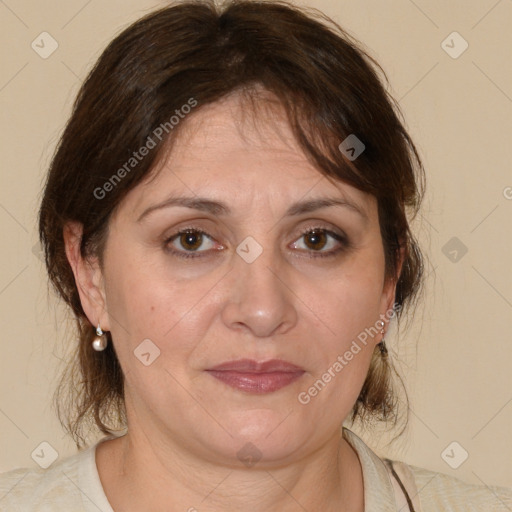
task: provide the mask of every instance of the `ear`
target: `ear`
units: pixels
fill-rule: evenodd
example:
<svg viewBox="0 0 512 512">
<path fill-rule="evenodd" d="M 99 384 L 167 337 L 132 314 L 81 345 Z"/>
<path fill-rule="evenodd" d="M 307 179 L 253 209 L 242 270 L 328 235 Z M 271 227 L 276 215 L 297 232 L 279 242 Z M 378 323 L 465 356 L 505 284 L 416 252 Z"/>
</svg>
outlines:
<svg viewBox="0 0 512 512">
<path fill-rule="evenodd" d="M 99 323 L 103 331 L 110 331 L 109 320 L 106 307 L 106 299 L 104 285 L 103 274 L 97 257 L 91 258 L 83 258 L 80 249 L 83 227 L 79 222 L 69 222 L 64 226 L 63 235 L 67 259 L 72 269 L 83 309 L 94 329 Z"/>
<path fill-rule="evenodd" d="M 386 280 L 383 291 L 382 300 L 384 311 L 381 311 L 381 319 L 388 311 L 392 310 L 395 303 L 396 287 L 401 274 L 402 267 L 405 259 L 405 247 L 401 244 L 399 259 L 397 263 L 397 270 L 395 275 L 388 278 Z"/>
</svg>

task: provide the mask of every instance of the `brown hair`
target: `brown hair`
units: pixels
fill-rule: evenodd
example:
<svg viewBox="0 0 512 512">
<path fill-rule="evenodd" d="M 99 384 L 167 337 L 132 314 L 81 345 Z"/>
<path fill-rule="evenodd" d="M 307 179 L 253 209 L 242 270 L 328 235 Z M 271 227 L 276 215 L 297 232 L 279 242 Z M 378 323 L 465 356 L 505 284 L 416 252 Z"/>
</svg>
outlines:
<svg viewBox="0 0 512 512">
<path fill-rule="evenodd" d="M 400 248 L 406 252 L 396 291 L 397 317 L 416 300 L 422 283 L 423 266 L 421 252 L 409 228 L 407 214 L 416 215 L 424 192 L 424 174 L 419 155 L 402 123 L 399 106 L 386 91 L 378 73 L 386 74 L 355 40 L 331 20 L 315 10 L 301 10 L 283 1 L 262 2 L 233 0 L 218 8 L 213 1 L 187 1 L 151 13 L 127 28 L 108 45 L 83 84 L 51 164 L 39 213 L 39 230 L 49 278 L 76 318 L 79 340 L 75 361 L 66 371 L 56 396 L 60 420 L 80 446 L 86 426 L 96 425 L 105 434 L 125 425 L 123 375 L 110 338 L 107 350 L 98 354 L 90 348 L 95 333 L 82 308 L 74 277 L 65 253 L 63 227 L 67 221 L 78 221 L 84 227 L 80 248 L 82 256 L 97 255 L 100 260 L 112 213 L 130 190 L 150 174 L 185 121 L 175 125 L 169 120 L 185 105 L 195 103 L 194 112 L 236 91 L 254 98 L 259 87 L 273 94 L 282 104 L 293 132 L 308 158 L 327 178 L 344 181 L 376 197 L 385 256 L 387 277 L 397 277 Z M 377 416 L 384 421 L 392 417 L 396 404 L 390 378 L 391 364 L 376 350 L 365 382 L 353 410 L 352 419 Z M 352 133 L 366 146 L 362 154 L 354 162 L 337 147 Z M 148 144 L 149 136 L 155 146 L 129 169 L 126 164 L 138 149 Z"/>
</svg>

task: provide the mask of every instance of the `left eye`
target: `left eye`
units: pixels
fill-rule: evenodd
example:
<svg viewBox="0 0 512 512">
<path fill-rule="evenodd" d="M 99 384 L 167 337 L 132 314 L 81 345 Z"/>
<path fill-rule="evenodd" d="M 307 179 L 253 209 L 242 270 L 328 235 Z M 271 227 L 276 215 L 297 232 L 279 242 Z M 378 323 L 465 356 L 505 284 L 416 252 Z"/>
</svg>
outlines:
<svg viewBox="0 0 512 512">
<path fill-rule="evenodd" d="M 307 250 L 311 250 L 314 252 L 318 252 L 327 253 L 324 255 L 332 254 L 338 252 L 337 250 L 332 250 L 337 244 L 344 242 L 344 238 L 340 235 L 324 228 L 313 228 L 303 232 L 299 240 L 305 240 L 305 247 L 296 242 L 292 243 L 292 247 Z M 329 244 L 329 238 L 331 239 Z"/>
</svg>

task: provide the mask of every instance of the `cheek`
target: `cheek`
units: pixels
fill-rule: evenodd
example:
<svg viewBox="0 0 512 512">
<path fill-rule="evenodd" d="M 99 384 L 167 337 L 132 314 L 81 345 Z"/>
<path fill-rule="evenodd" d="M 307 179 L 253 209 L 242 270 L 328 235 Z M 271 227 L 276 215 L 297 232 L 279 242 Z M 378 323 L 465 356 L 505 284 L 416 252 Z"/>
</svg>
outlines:
<svg viewBox="0 0 512 512">
<path fill-rule="evenodd" d="M 340 266 L 339 272 L 333 273 L 324 285 L 315 287 L 310 284 L 307 296 L 313 311 L 318 312 L 319 326 L 324 325 L 324 329 L 331 333 L 330 339 L 339 350 L 343 348 L 365 330 L 375 326 L 381 312 L 381 307 L 383 290 L 384 270 L 383 258 L 379 258 L 379 252 L 369 250 L 356 256 L 344 266 Z"/>
<path fill-rule="evenodd" d="M 376 342 L 372 337 L 380 335 L 375 323 L 379 320 L 379 312 L 381 289 L 376 285 L 378 278 L 363 280 L 359 274 L 348 274 L 330 282 L 328 289 L 310 296 L 310 302 L 319 314 L 321 321 L 316 320 L 318 337 L 321 341 L 311 360 L 316 360 L 311 376 L 306 380 L 299 397 L 299 402 L 313 408 L 319 423 L 323 420 L 327 424 L 340 421 L 348 415 L 359 394 L 366 377 Z"/>
<path fill-rule="evenodd" d="M 340 417 L 348 413 L 358 396 L 367 374 L 376 341 L 380 340 L 377 322 L 380 320 L 384 266 L 383 256 L 377 248 L 360 253 L 344 266 L 321 286 L 310 285 L 307 293 L 308 301 L 316 315 L 307 315 L 314 319 L 320 341 L 314 358 L 318 361 L 313 374 L 304 388 L 303 400 L 311 400 L 319 415 Z M 337 404 L 333 409 L 325 404 Z"/>
<path fill-rule="evenodd" d="M 201 314 L 203 302 L 207 302 L 206 297 L 215 280 L 205 278 L 194 280 L 185 280 L 173 273 L 165 273 L 162 268 L 156 268 L 147 257 L 138 257 L 132 248 L 124 250 L 119 244 L 119 251 L 109 253 L 109 259 L 105 258 L 105 273 L 108 278 L 105 283 L 112 334 L 121 363 L 132 361 L 128 357 L 133 354 L 134 349 L 145 339 L 151 339 L 161 351 L 167 351 L 172 344 L 173 357 L 171 362 L 180 360 L 179 353 L 189 353 L 193 348 L 195 339 L 201 331 L 201 325 L 206 323 L 205 317 Z M 127 258 L 124 254 L 132 254 L 131 259 Z"/>
</svg>

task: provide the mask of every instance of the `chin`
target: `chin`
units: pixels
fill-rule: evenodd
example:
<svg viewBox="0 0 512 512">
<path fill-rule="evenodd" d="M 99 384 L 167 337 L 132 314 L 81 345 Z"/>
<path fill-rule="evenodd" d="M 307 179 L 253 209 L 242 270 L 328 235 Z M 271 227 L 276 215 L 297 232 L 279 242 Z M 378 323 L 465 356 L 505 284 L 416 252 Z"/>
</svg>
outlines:
<svg viewBox="0 0 512 512">
<path fill-rule="evenodd" d="M 297 430 L 296 421 L 292 420 L 291 414 L 286 420 L 286 414 L 268 409 L 255 409 L 241 413 L 234 413 L 233 417 L 223 416 L 226 420 L 222 422 L 226 432 L 220 427 L 216 430 L 213 436 L 211 428 L 201 434 L 209 450 L 216 452 L 216 461 L 219 456 L 228 460 L 235 467 L 240 467 L 240 462 L 246 464 L 246 460 L 258 461 L 260 465 L 266 462 L 281 463 L 292 455 L 296 457 L 301 448 L 311 436 Z"/>
</svg>

